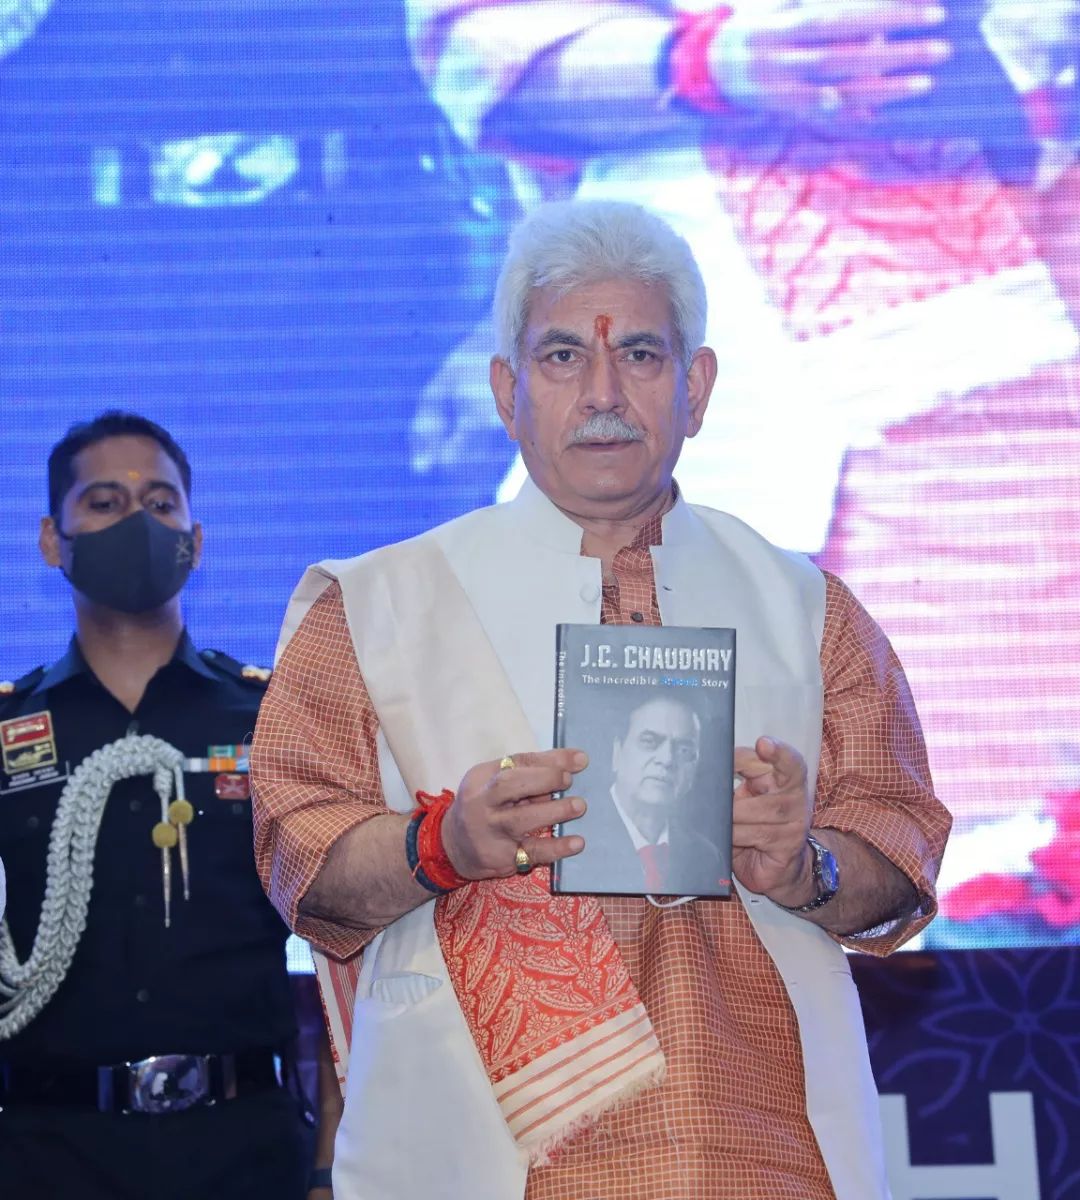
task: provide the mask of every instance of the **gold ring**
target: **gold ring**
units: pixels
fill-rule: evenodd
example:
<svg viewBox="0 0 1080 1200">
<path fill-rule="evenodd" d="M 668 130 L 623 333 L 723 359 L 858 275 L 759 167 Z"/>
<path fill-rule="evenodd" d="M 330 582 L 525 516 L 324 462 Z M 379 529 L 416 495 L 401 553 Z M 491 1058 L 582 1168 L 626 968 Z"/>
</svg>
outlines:
<svg viewBox="0 0 1080 1200">
<path fill-rule="evenodd" d="M 500 771 L 512 769 L 516 766 L 512 756 L 504 756 L 499 763 L 499 769 Z"/>
<path fill-rule="evenodd" d="M 519 846 L 515 854 L 515 869 L 518 874 L 523 875 L 530 873 L 534 866 L 527 852 L 523 847 Z"/>
</svg>

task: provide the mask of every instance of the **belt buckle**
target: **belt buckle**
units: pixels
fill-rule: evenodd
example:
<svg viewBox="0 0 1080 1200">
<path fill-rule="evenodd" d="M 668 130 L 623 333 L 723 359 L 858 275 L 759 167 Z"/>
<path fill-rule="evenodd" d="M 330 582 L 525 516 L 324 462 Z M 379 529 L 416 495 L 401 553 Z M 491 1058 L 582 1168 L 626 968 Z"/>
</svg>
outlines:
<svg viewBox="0 0 1080 1200">
<path fill-rule="evenodd" d="M 172 1054 L 151 1057 L 128 1065 L 129 1085 L 128 1112 L 159 1114 L 184 1111 L 207 1100 L 210 1092 L 209 1064 L 206 1056 L 189 1054 Z"/>
</svg>

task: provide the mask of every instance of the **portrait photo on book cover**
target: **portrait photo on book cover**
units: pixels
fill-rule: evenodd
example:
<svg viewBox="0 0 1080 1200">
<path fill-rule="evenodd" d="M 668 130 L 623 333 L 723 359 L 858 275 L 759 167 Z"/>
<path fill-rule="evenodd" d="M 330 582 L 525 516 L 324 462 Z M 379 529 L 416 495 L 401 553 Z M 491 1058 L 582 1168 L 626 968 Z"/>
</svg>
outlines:
<svg viewBox="0 0 1080 1200">
<path fill-rule="evenodd" d="M 585 736 L 577 742 L 590 756 L 590 766 L 575 779 L 574 791 L 587 799 L 588 811 L 563 829 L 583 836 L 586 846 L 579 855 L 561 861 L 557 891 L 625 894 L 725 896 L 730 892 L 732 753 L 729 722 L 718 716 L 713 698 L 683 687 L 645 686 L 589 688 L 588 720 L 579 722 L 574 732 Z"/>
</svg>

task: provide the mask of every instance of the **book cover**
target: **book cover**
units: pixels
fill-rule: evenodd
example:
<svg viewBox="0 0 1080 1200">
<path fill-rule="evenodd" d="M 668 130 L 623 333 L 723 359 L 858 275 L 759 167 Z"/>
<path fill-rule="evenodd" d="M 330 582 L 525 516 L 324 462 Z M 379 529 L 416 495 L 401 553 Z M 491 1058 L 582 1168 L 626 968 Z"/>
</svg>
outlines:
<svg viewBox="0 0 1080 1200">
<path fill-rule="evenodd" d="M 575 776 L 571 792 L 585 797 L 589 810 L 579 818 L 556 827 L 556 834 L 578 833 L 586 840 L 583 852 L 552 865 L 552 892 L 720 897 L 730 895 L 735 683 L 735 630 L 662 626 L 560 624 L 557 628 L 554 746 L 582 749 L 589 755 L 589 767 Z"/>
</svg>

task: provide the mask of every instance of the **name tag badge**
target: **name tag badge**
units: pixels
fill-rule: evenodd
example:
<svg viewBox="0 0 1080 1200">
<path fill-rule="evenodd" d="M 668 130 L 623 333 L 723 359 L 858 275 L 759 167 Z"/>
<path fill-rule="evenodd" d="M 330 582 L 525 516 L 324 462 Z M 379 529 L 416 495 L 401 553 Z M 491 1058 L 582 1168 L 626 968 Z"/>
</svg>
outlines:
<svg viewBox="0 0 1080 1200">
<path fill-rule="evenodd" d="M 0 721 L 0 751 L 4 778 L 0 782 L 0 794 L 46 784 L 67 778 L 67 771 L 60 766 L 51 714 L 48 710 Z"/>
</svg>

